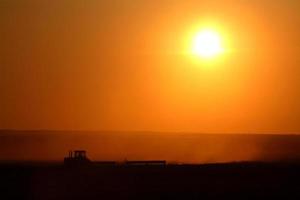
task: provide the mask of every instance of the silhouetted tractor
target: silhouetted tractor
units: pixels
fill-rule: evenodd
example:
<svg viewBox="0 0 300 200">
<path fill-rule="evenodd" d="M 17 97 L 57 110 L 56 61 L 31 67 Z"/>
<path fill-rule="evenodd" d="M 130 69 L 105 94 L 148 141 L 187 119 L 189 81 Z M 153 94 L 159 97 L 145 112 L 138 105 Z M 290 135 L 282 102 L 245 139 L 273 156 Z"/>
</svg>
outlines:
<svg viewBox="0 0 300 200">
<path fill-rule="evenodd" d="M 64 164 L 68 166 L 82 166 L 90 164 L 92 162 L 87 158 L 86 154 L 86 151 L 82 150 L 76 150 L 74 151 L 69 151 L 69 153 L 68 157 L 65 157 L 64 160 Z"/>
</svg>

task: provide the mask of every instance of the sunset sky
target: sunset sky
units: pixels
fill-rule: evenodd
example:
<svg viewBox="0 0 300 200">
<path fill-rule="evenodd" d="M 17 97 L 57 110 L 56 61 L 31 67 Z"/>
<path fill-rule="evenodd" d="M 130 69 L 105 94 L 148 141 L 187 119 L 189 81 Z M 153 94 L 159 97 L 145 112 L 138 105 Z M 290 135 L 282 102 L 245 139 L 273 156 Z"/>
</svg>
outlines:
<svg viewBox="0 0 300 200">
<path fill-rule="evenodd" d="M 300 1 L 295 0 L 133 0 L 0 0 L 0 129 L 96 130 L 143 131 L 221 133 L 300 133 Z M 198 33 L 205 29 L 213 30 L 221 38 L 223 52 L 210 58 L 204 58 L 193 54 L 193 47 Z"/>
</svg>

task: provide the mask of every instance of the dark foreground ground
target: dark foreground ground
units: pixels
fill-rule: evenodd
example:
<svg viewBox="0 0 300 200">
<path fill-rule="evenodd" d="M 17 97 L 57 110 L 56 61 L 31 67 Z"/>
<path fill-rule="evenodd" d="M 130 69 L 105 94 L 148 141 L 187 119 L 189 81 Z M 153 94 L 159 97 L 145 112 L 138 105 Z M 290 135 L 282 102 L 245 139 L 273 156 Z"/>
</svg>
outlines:
<svg viewBox="0 0 300 200">
<path fill-rule="evenodd" d="M 1 195 L 0 199 L 41 199 L 45 200 L 50 199 L 56 200 L 99 199 L 225 199 L 265 199 L 269 198 L 292 199 L 300 199 L 300 164 L 286 163 L 232 163 L 230 164 L 194 165 L 141 166 L 95 166 L 76 168 L 68 168 L 61 165 L 11 165 L 5 164 L 1 165 L 0 178 Z"/>
</svg>

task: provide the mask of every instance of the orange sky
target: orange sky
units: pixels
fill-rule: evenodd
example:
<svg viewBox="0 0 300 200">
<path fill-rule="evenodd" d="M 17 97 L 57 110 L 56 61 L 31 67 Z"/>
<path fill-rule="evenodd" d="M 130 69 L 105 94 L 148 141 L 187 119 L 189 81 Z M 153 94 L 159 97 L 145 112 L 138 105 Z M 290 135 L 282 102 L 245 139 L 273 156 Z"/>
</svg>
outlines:
<svg viewBox="0 0 300 200">
<path fill-rule="evenodd" d="M 109 1 L 79 0 L 5 0 L 0 3 L 0 128 L 10 129 L 126 130 L 209 132 L 296 133 L 300 132 L 300 89 L 300 60 L 299 56 L 300 50 L 300 3 L 295 0 L 254 0 L 250 1 L 232 0 L 207 1 L 203 0 L 113 0 Z M 208 63 L 193 59 L 184 53 L 189 35 L 194 29 L 201 26 L 212 26 L 217 28 L 228 45 L 228 52 L 213 62 Z"/>
</svg>

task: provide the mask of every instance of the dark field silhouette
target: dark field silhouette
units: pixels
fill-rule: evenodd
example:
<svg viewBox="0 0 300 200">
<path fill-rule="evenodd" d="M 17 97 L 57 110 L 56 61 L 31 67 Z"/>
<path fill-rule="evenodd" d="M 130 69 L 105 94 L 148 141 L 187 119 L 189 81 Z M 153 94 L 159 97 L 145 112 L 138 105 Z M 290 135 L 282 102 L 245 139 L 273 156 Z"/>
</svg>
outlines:
<svg viewBox="0 0 300 200">
<path fill-rule="evenodd" d="M 129 166 L 125 165 L 109 166 L 94 165 L 78 167 L 66 167 L 59 163 L 37 164 L 30 163 L 24 164 L 1 164 L 1 174 L 1 194 L 4 199 L 42 199 L 47 200 L 88 199 L 225 199 L 262 199 L 273 198 L 288 199 L 290 196 L 296 199 L 300 198 L 300 163 L 256 163 L 236 163 L 220 164 L 198 165 L 177 165 L 155 166 Z"/>
<path fill-rule="evenodd" d="M 294 200 L 300 198 L 300 136 L 292 135 L 232 135 L 217 134 L 207 135 L 203 134 L 173 133 L 162 134 L 158 133 L 94 132 L 33 131 L 2 131 L 0 135 L 1 139 L 0 154 L 2 162 L 0 166 L 0 181 L 1 195 L 7 199 L 79 200 L 84 199 L 195 199 L 259 199 L 276 198 L 287 199 L 292 196 Z M 89 161 L 85 164 L 73 165 L 72 158 L 86 156 L 84 151 L 78 151 L 78 155 L 68 151 L 74 149 L 86 150 Z M 68 157 L 64 161 L 71 165 L 63 164 L 64 155 Z"/>
</svg>

